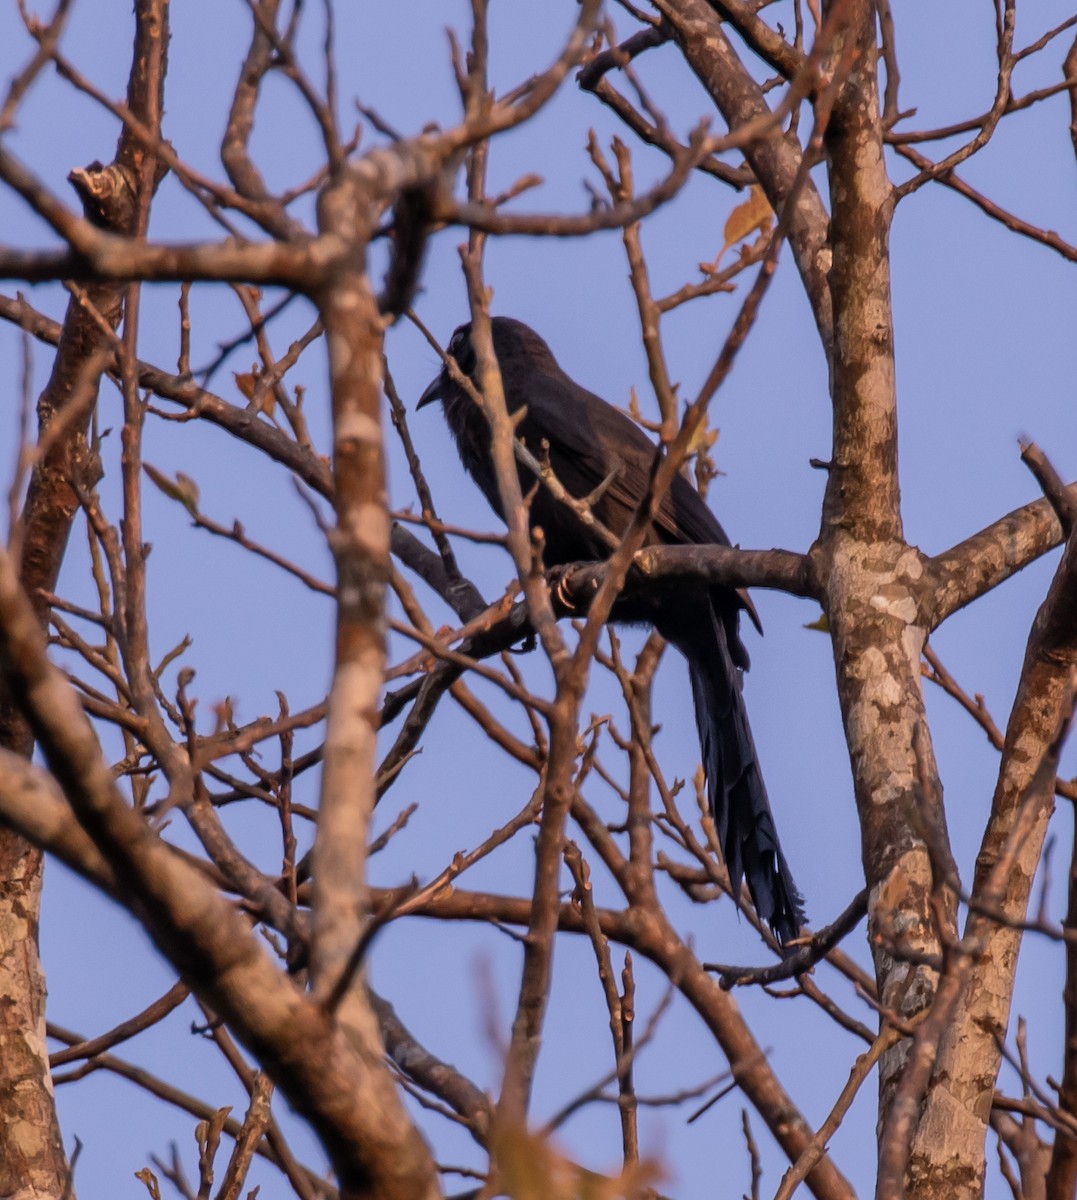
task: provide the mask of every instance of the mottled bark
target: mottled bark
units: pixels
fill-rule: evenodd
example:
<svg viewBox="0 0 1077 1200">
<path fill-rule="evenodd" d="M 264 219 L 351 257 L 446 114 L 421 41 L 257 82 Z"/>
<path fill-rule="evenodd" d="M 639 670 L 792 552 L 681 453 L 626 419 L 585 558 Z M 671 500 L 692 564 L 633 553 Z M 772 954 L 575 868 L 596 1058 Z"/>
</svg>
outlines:
<svg viewBox="0 0 1077 1200">
<path fill-rule="evenodd" d="M 1077 539 L 1071 534 L 1065 553 L 1031 630 L 1017 694 L 1010 716 L 991 813 L 978 856 L 972 894 L 991 913 L 999 913 L 1002 920 L 995 923 L 971 911 L 965 938 L 975 937 L 975 958 L 969 966 L 961 1019 L 950 1024 L 940 1042 L 932 1088 L 911 1151 L 909 1175 L 910 1194 L 976 1200 L 984 1187 L 984 1143 L 1010 1010 L 1022 933 L 1019 924 L 1026 919 L 1028 902 L 1053 806 L 1060 728 L 1070 713 L 1077 670 Z M 1063 1150 L 1055 1155 L 1056 1181 L 1072 1169 Z M 1011 859 L 1001 879 L 996 868 L 1005 855 Z M 1057 1143 L 1069 1140 L 1058 1134 Z"/>
<path fill-rule="evenodd" d="M 10 829 L 0 829 L 0 1093 L 7 1098 L 0 1108 L 0 1194 L 61 1195 L 69 1185 L 69 1172 L 55 1109 L 45 1039 L 45 983 L 37 942 L 43 859 L 41 851 Z M 54 591 L 78 503 L 75 487 L 92 485 L 97 467 L 86 436 L 107 354 L 109 328 L 116 329 L 122 314 L 123 288 L 110 284 L 91 284 L 67 308 L 50 377 L 37 403 L 38 445 L 45 448 L 31 472 L 15 544 L 20 552 L 20 576 L 43 627 L 48 623 L 48 606 L 41 593 Z M 107 232 L 126 236 L 135 231 L 139 208 L 139 183 L 147 151 L 124 130 L 112 165 L 96 164 L 71 172 L 70 181 L 80 196 L 88 220 Z M 167 0 L 145 0 L 137 5 L 134 55 L 128 86 L 128 106 L 155 130 L 159 129 L 167 38 Z M 29 758 L 34 738 L 20 712 L 0 685 L 0 746 Z"/>
<path fill-rule="evenodd" d="M 1011 512 L 931 560 L 929 564 L 930 590 L 925 599 L 931 606 L 929 615 L 932 627 L 1006 580 L 1065 540 L 1056 514 L 1046 499 L 1040 499 Z M 1077 485 L 1069 485 L 1068 494 L 1077 500 Z"/>
<path fill-rule="evenodd" d="M 924 560 L 903 539 L 898 475 L 896 397 L 889 264 L 891 189 L 884 163 L 875 54 L 874 10 L 868 0 L 858 0 L 844 7 L 848 22 L 843 38 L 856 39 L 856 62 L 838 97 L 825 137 L 831 189 L 833 266 L 830 277 L 835 323 L 832 383 L 835 433 L 816 561 L 833 643 L 838 685 L 860 819 L 864 868 L 869 891 L 869 927 L 880 1002 L 907 1021 L 932 1003 L 936 973 L 917 959 L 938 954 L 940 945 L 932 907 L 934 868 L 927 841 L 946 847 L 945 824 L 920 682 L 920 655 L 927 631 L 923 615 Z M 879 1064 L 880 1112 L 886 1115 L 906 1060 L 909 1044 L 904 1040 L 883 1054 Z M 879 1130 L 881 1152 L 889 1132 L 882 1116 Z"/>
<path fill-rule="evenodd" d="M 55 1109 L 45 1035 L 45 981 L 36 946 L 42 877 L 42 854 L 9 829 L 0 830 L 0 1085 L 4 1099 L 0 1107 L 0 1195 L 30 1200 L 61 1195 L 68 1170 Z"/>
</svg>

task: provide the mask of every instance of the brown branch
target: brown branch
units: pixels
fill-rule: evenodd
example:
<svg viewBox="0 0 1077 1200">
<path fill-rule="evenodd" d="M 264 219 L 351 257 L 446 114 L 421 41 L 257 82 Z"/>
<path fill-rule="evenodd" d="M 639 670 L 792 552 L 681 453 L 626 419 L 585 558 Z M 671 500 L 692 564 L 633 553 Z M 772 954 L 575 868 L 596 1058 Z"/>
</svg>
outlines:
<svg viewBox="0 0 1077 1200">
<path fill-rule="evenodd" d="M 946 126 L 923 131 L 894 132 L 888 123 L 887 142 L 894 145 L 905 145 L 944 139 L 981 129 L 990 118 L 991 109 L 975 117 Z M 1020 97 L 1009 96 L 1003 110 L 1003 117 L 1020 111 L 1064 91 L 1073 92 L 1077 75 L 1077 52 L 1072 48 L 1063 65 L 1063 81 L 1032 91 Z M 1071 16 L 1022 49 L 1013 53 L 1014 64 L 1037 53 L 1058 36 L 1077 24 L 1077 16 Z M 887 57 L 887 72 L 889 77 L 891 63 Z M 884 17 L 883 26 L 885 39 L 886 22 Z M 924 165 L 930 165 L 929 160 L 924 159 Z M 890 7 L 888 1 L 884 12 Z M 903 117 L 911 114 L 896 114 Z"/>
<path fill-rule="evenodd" d="M 276 4 L 267 5 L 263 0 L 247 0 L 247 5 L 256 24 L 271 45 L 284 72 L 294 84 L 307 105 L 321 133 L 328 166 L 332 171 L 340 167 L 345 153 L 337 130 L 335 114 L 332 60 L 332 40 L 333 20 L 330 14 L 327 32 L 328 43 L 329 87 L 327 97 L 324 101 L 307 78 L 293 52 L 293 38 L 280 36 L 275 27 Z"/>
<path fill-rule="evenodd" d="M 0 817 L 5 828 L 13 830 L 35 846 L 49 851 L 108 895 L 114 895 L 117 887 L 115 873 L 76 819 L 57 781 L 47 772 L 16 753 L 0 748 Z"/>
<path fill-rule="evenodd" d="M 630 61 L 646 50 L 665 44 L 670 36 L 667 28 L 657 24 L 638 32 L 616 47 L 611 47 L 593 56 L 577 75 L 577 82 L 581 89 L 592 93 L 605 104 L 643 141 L 660 149 L 673 159 L 685 151 L 685 147 L 677 141 L 663 123 L 649 120 L 617 91 L 606 76 L 612 69 L 624 69 Z M 739 190 L 750 185 L 755 178 L 747 167 L 735 167 L 725 163 L 712 154 L 704 158 L 697 164 L 696 169 L 728 183 Z"/>
<path fill-rule="evenodd" d="M 490 425 L 492 465 L 508 530 L 507 543 L 524 595 L 527 613 L 553 669 L 557 694 L 549 712 L 550 742 L 546 773 L 541 785 L 541 818 L 535 846 L 535 879 L 517 1001 L 497 1109 L 497 1121 L 509 1129 L 525 1127 L 551 983 L 563 837 L 572 794 L 571 777 L 575 758 L 582 681 L 568 670 L 569 654 L 557 625 L 540 567 L 540 547 L 533 548 L 516 465 L 514 421 L 509 417 L 494 348 L 487 305 L 489 294 L 481 279 L 485 234 L 473 228 L 462 260 L 472 318 L 472 332 L 483 411 Z M 475 6 L 476 20 L 472 51 L 469 104 L 480 106 L 487 91 L 486 68 L 485 3 L 481 0 Z M 483 203 L 485 192 L 486 147 L 475 147 L 468 166 L 468 200 L 473 205 Z"/>
<path fill-rule="evenodd" d="M 891 0 L 879 0 L 879 23 L 882 60 L 884 64 L 886 78 L 883 109 L 883 125 L 888 131 L 900 118 L 899 96 L 900 84 L 900 73 L 896 43 L 895 30 Z"/>
<path fill-rule="evenodd" d="M 987 112 L 976 117 L 931 130 L 898 132 L 891 130 L 886 135 L 887 143 L 896 146 L 920 144 L 927 141 L 942 140 L 980 128 L 987 118 Z M 1030 92 L 1020 97 L 1011 97 L 1005 106 L 1004 116 L 1023 110 L 1070 89 L 1072 75 L 1066 70 L 1066 77 L 1063 81 Z M 1072 18 L 1066 25 L 1074 23 Z M 1019 53 L 1015 58 L 1021 58 Z"/>
<path fill-rule="evenodd" d="M 756 14 L 752 5 L 744 3 L 740 0 L 711 0 L 711 5 L 727 23 L 736 29 L 746 44 L 754 53 L 787 80 L 792 81 L 805 67 L 806 59 L 803 54 L 787 42 L 781 34 L 772 28 Z"/>
<path fill-rule="evenodd" d="M 1066 489 L 1065 485 L 1052 464 L 1041 449 L 1035 443 L 1021 440 L 1021 459 L 1033 474 L 1058 517 L 1064 536 L 1068 538 L 1077 520 L 1077 496 L 1071 496 Z"/>
<path fill-rule="evenodd" d="M 1014 1200 L 1025 1200 L 1042 1192 L 1051 1149 L 1042 1142 L 1037 1132 L 1036 1119 L 1030 1112 L 1022 1112 L 1020 1122 L 1016 1121 L 996 1105 L 992 1109 L 990 1124 L 998 1139 L 1000 1164 L 1004 1156 L 1002 1147 L 1006 1148 L 1016 1161 L 1020 1175 Z"/>
<path fill-rule="evenodd" d="M 812 1131 L 781 1084 L 735 1004 L 714 979 L 703 970 L 691 949 L 681 941 L 660 909 L 649 910 L 644 921 L 630 913 L 595 907 L 601 934 L 644 955 L 666 975 L 677 980 L 677 986 L 713 1034 L 729 1060 L 739 1087 L 759 1112 L 786 1154 L 794 1162 L 810 1143 Z M 528 927 L 532 907 L 530 899 L 471 892 L 453 887 L 428 896 L 415 914 L 442 920 L 492 922 Z M 828 1200 L 853 1200 L 854 1191 L 827 1156 L 815 1166 L 806 1183 L 815 1196 Z M 559 904 L 556 916 L 558 930 L 578 934 L 587 934 L 579 908 L 569 903 Z M 382 889 L 371 888 L 372 903 L 379 904 L 388 893 Z"/>
<path fill-rule="evenodd" d="M 883 1054 L 895 1044 L 901 1035 L 892 1027 L 885 1025 L 869 1049 L 857 1057 L 850 1072 L 849 1078 L 827 1117 L 814 1136 L 811 1142 L 794 1165 L 786 1172 L 775 1195 L 775 1200 L 789 1200 L 800 1183 L 825 1152 L 827 1143 L 837 1130 L 863 1083 L 875 1068 Z"/>
<path fill-rule="evenodd" d="M 276 283 L 314 293 L 336 269 L 347 269 L 348 241 L 331 234 L 314 240 L 296 239 L 289 243 L 240 244 L 236 241 L 184 246 L 153 245 L 105 234 L 69 211 L 18 159 L 0 147 L 0 177 L 69 244 L 69 251 L 30 252 L 0 247 L 0 275 L 37 280 L 60 277 L 129 280 L 220 280 Z M 424 134 L 388 147 L 377 147 L 355 161 L 342 165 L 332 192 L 353 202 L 359 195 L 372 201 L 360 209 L 371 214 L 383 203 L 413 189 L 440 186 L 443 170 L 465 149 L 527 120 L 550 99 L 581 54 L 597 19 L 599 0 L 586 0 L 561 55 L 549 69 L 443 134 Z M 564 234 L 614 226 L 651 210 L 677 191 L 691 167 L 690 158 L 704 151 L 697 145 L 660 185 L 627 211 L 557 221 L 557 232 Z M 476 227 L 498 227 L 499 215 L 476 203 L 455 205 L 446 199 L 448 217 Z M 506 218 L 516 232 L 534 228 L 532 218 Z M 276 35 L 262 23 L 270 39 Z M 432 210 L 431 219 L 444 215 Z"/>
<path fill-rule="evenodd" d="M 1013 976 L 1006 981 L 1004 994 L 983 995 L 983 977 L 999 978 L 996 962 L 1004 955 L 1015 955 L 1020 933 L 982 911 L 972 911 L 961 940 L 943 944 L 943 968 L 932 1003 L 918 1023 L 905 1068 L 885 1117 L 886 1136 L 880 1142 L 879 1193 L 882 1198 L 904 1196 L 906 1174 L 915 1181 L 936 1171 L 937 1148 L 919 1121 L 923 1100 L 930 1078 L 935 1077 L 935 1103 L 941 1089 L 947 1103 L 960 1105 L 969 1111 L 970 1123 L 985 1124 L 979 1102 L 983 1087 L 992 1095 L 1001 1055 L 1001 1040 L 995 1032 L 1005 1027 Z M 994 813 L 977 865 L 977 899 L 987 910 L 1023 910 L 1034 871 L 1028 872 L 1039 853 L 1050 807 L 1051 785 L 1072 714 L 1077 669 L 1066 669 L 1062 703 L 1047 714 L 1055 725 L 1030 763 L 1023 754 L 1018 770 L 1022 790 Z M 944 1150 L 948 1157 L 961 1150 L 970 1163 L 963 1169 L 970 1195 L 983 1187 L 982 1133 L 969 1131 L 960 1147 L 952 1140 Z M 963 1021 L 955 1021 L 959 1005 L 963 1005 Z M 1001 778 L 997 796 L 1008 789 Z M 1077 657 L 1077 636 L 1070 657 Z M 1074 626 L 1069 613 L 1062 623 Z"/>
<path fill-rule="evenodd" d="M 964 938 L 949 952 L 936 1003 L 917 1035 L 916 1065 L 902 1082 L 895 1105 L 900 1105 L 904 1130 L 895 1129 L 895 1139 L 911 1137 L 908 1123 L 918 1107 L 918 1094 L 933 1069 L 941 1081 L 960 1081 L 960 1094 L 941 1083 L 943 1098 L 966 1112 L 970 1139 L 982 1144 L 982 1134 L 975 1131 L 987 1119 L 981 1097 L 992 1094 L 1001 1058 L 997 1032 L 1005 1028 L 1012 996 L 1013 973 L 1000 970 L 1000 964 L 1015 961 L 1020 944 L 1021 928 L 1052 807 L 1058 758 L 1072 712 L 1077 663 L 1077 539 L 1072 534 L 1030 633 L 1017 695 L 1008 725 L 991 815 L 980 847 Z M 915 1139 L 912 1143 L 912 1167 L 930 1170 L 930 1150 L 921 1151 Z M 955 1006 L 962 1000 L 965 1016 L 958 1027 L 950 1025 Z M 891 1182 L 897 1179 L 897 1161 L 890 1161 Z M 896 1139 L 891 1150 L 900 1153 Z"/>
<path fill-rule="evenodd" d="M 927 594 L 930 605 L 930 627 L 935 628 L 951 615 L 1001 583 L 1060 544 L 1063 540 L 1061 527 L 1049 501 L 1041 499 L 1013 511 L 964 541 L 926 561 Z M 1071 500 L 1077 499 L 1077 484 L 1071 484 L 1068 489 Z"/>
<path fill-rule="evenodd" d="M 286 467 L 308 486 L 323 496 L 332 496 L 332 481 L 326 463 L 309 447 L 301 446 L 281 430 L 260 418 L 259 414 L 233 404 L 200 387 L 188 378 L 171 374 L 141 361 L 137 364 L 139 384 L 164 399 L 182 406 L 190 416 L 207 420 Z M 451 605 L 459 602 L 457 582 L 446 571 L 440 558 L 399 524 L 394 522 L 390 530 L 392 553 L 413 570 Z M 34 309 L 22 298 L 0 297 L 0 317 L 15 322 L 46 343 L 56 344 L 60 328 Z"/>
<path fill-rule="evenodd" d="M 126 135 L 136 139 L 146 153 L 153 156 L 205 210 L 208 216 L 230 236 L 240 238 L 241 234 L 234 223 L 225 216 L 221 206 L 226 205 L 244 214 L 264 227 L 268 224 L 257 207 L 228 188 L 222 187 L 193 169 L 179 158 L 170 142 L 163 138 L 125 104 L 115 101 L 84 76 L 60 53 L 54 52 L 52 57 L 57 73 L 115 117 L 122 125 Z"/>
<path fill-rule="evenodd" d="M 116 286 L 99 286 L 69 301 L 48 384 L 38 400 L 38 450 L 19 520 L 12 531 L 11 549 L 19 561 L 11 564 L 32 600 L 34 617 L 42 628 L 48 624 L 48 602 L 43 597 L 54 590 L 78 505 L 77 489 L 92 487 L 100 470 L 86 437 L 112 332 L 120 320 L 123 298 Z M 40 851 L 8 828 L 0 832 L 0 876 L 8 881 L 0 913 L 4 954 L 0 956 L 0 1044 L 19 1050 L 3 1057 L 0 1088 L 11 1099 L 0 1116 L 0 1159 L 13 1173 L 4 1177 L 57 1194 L 66 1193 L 71 1183 L 42 1046 L 24 1035 L 43 1021 L 45 989 L 38 958 L 37 928 L 42 862 Z M 123 131 L 111 166 L 95 165 L 70 175 L 88 216 L 81 221 L 101 236 L 135 235 L 159 178 L 152 155 L 149 160 Z M 135 7 L 135 35 L 127 91 L 128 105 L 159 132 L 168 33 L 166 4 L 158 0 L 139 0 Z M 0 746 L 29 758 L 34 737 L 7 680 L 0 679 Z M 61 3 L 49 25 L 39 28 L 38 54 L 12 85 L 0 121 L 4 127 L 12 118 L 20 96 L 56 46 L 67 8 Z"/>
<path fill-rule="evenodd" d="M 390 403 L 391 419 L 405 453 L 411 477 L 421 506 L 422 516 L 431 532 L 451 584 L 451 593 L 454 598 L 453 609 L 462 620 L 467 621 L 487 607 L 474 585 L 462 575 L 450 542 L 438 520 L 432 496 L 409 430 L 405 408 L 398 393 L 386 361 L 383 365 L 385 391 Z"/>
<path fill-rule="evenodd" d="M 661 439 L 667 443 L 676 434 L 677 418 L 677 399 L 668 372 L 661 344 L 660 329 L 661 314 L 652 293 L 641 241 L 639 222 L 634 222 L 625 227 L 622 237 L 639 314 L 641 338 L 647 359 L 650 382 L 661 413 Z M 618 169 L 616 177 L 607 164 L 592 133 L 589 139 L 589 152 L 602 173 L 615 204 L 631 200 L 633 193 L 632 157 L 619 139 L 614 140 L 613 147 Z"/>
<path fill-rule="evenodd" d="M 681 578 L 734 587 L 758 587 L 771 588 L 802 597 L 814 597 L 817 589 L 807 556 L 784 550 L 751 550 L 713 545 L 647 547 L 637 551 L 632 560 L 632 572 L 622 594 L 630 597 L 637 590 L 645 594 L 647 586 L 652 583 Z M 582 565 L 566 569 L 564 584 L 573 600 L 600 585 L 606 569 L 605 564 Z"/>
<path fill-rule="evenodd" d="M 435 209 L 434 216 L 445 223 L 463 225 L 470 229 L 492 234 L 564 237 L 577 237 L 608 229 L 619 229 L 648 215 L 673 198 L 680 190 L 694 169 L 710 152 L 710 144 L 700 128 L 692 136 L 687 147 L 676 155 L 670 173 L 650 190 L 633 200 L 577 215 L 505 213 L 485 202 L 444 201 Z"/>
<path fill-rule="evenodd" d="M 237 1200 L 251 1163 L 271 1118 L 270 1104 L 273 1088 L 267 1076 L 258 1071 L 252 1088 L 250 1102 L 217 1194 L 217 1200 Z"/>
<path fill-rule="evenodd" d="M 1058 1092 L 1058 1109 L 1072 1122 L 1077 1121 L 1077 940 L 1067 940 L 1065 948 L 1066 973 L 1064 991 L 1064 1033 L 1062 1050 L 1063 1070 Z M 1058 1134 L 1053 1141 L 1047 1178 L 1046 1200 L 1062 1200 L 1077 1193 L 1077 1137 Z M 1075 828 L 1071 849 L 1065 928 L 1070 931 L 1077 930 L 1077 828 Z"/>
<path fill-rule="evenodd" d="M 31 724 L 46 759 L 83 824 L 112 865 L 120 898 L 142 921 L 183 978 L 228 1023 L 324 1141 L 345 1193 L 362 1191 L 379 1178 L 387 1196 L 427 1195 L 422 1164 L 400 1159 L 406 1141 L 385 1120 L 397 1101 L 388 1078 L 374 1061 L 361 1058 L 346 1035 L 326 1019 L 319 1006 L 276 970 L 243 918 L 192 868 L 181 862 L 121 797 L 100 754 L 98 743 L 70 688 L 45 656 L 43 638 L 28 600 L 19 589 L 10 557 L 0 551 L 0 657 L 12 691 Z"/>
<path fill-rule="evenodd" d="M 1004 737 L 987 709 L 982 695 L 969 696 L 943 664 L 930 645 L 926 645 L 922 654 L 927 664 L 921 668 L 925 676 L 958 702 L 982 728 L 992 746 L 1000 752 L 1004 746 Z M 1057 778 L 1055 782 L 1055 792 L 1057 796 L 1077 802 L 1077 781 Z M 1048 933 L 1041 923 L 1037 923 L 1034 927 L 1040 932 Z"/>
<path fill-rule="evenodd" d="M 942 663 L 930 645 L 924 645 L 923 656 L 927 665 L 922 668 L 925 677 L 935 683 L 958 702 L 976 721 L 984 731 L 991 745 L 997 750 L 1003 750 L 1004 737 L 985 707 L 983 696 L 977 693 L 975 698 L 969 696 Z"/>
<path fill-rule="evenodd" d="M 591 943 L 608 1014 L 615 1063 L 614 1076 L 618 1082 L 619 1105 L 625 1166 L 637 1162 L 639 1154 L 635 1096 L 631 1067 L 638 1046 L 631 1039 L 632 1020 L 631 1003 L 627 1012 L 622 1006 L 622 997 L 618 992 L 608 942 L 601 931 L 595 907 L 589 867 L 575 843 L 568 841 L 565 848 L 565 860 L 575 883 L 573 900 L 580 908 L 584 927 Z M 576 1104 L 560 1112 L 547 1126 L 551 1131 L 580 1105 Z M 592 1096 L 602 1090 L 600 1085 L 590 1090 Z M 626 965 L 626 978 L 631 979 L 630 967 Z"/>
<path fill-rule="evenodd" d="M 899 201 L 931 180 L 952 172 L 953 168 L 980 151 L 990 141 L 1007 109 L 1011 96 L 1011 79 L 1016 60 L 1013 53 L 1013 41 L 1016 10 L 1016 0 L 1004 0 L 996 6 L 996 49 L 998 64 L 995 98 L 989 111 L 984 117 L 972 139 L 937 163 L 927 163 L 918 174 L 895 189 L 894 200 Z M 913 161 L 911 152 L 905 155 Z"/>
<path fill-rule="evenodd" d="M 338 520 L 331 541 L 337 568 L 337 614 L 334 665 L 320 795 L 318 829 L 312 856 L 314 887 L 310 964 L 313 997 L 321 1012 L 348 971 L 351 955 L 363 932 L 361 911 L 366 899 L 365 854 L 374 802 L 374 721 L 384 662 L 384 594 L 389 572 L 389 530 L 380 421 L 380 370 L 383 333 L 375 302 L 364 276 L 353 266 L 327 277 L 317 299 L 328 346 L 334 440 L 334 504 Z M 433 1164 L 426 1146 L 404 1110 L 389 1076 L 380 1066 L 369 1075 L 382 1152 L 392 1145 L 393 1168 L 416 1194 L 432 1192 Z M 366 1062 L 379 1063 L 383 1048 L 362 989 L 353 987 L 333 1010 L 356 1051 Z M 324 194 L 318 215 L 325 235 L 355 246 L 369 230 L 355 229 L 354 192 L 341 186 Z"/>
<path fill-rule="evenodd" d="M 520 740 L 495 718 L 488 708 L 478 699 L 462 680 L 457 680 L 450 688 L 450 693 L 462 709 L 467 712 L 490 740 L 522 764 L 538 772 L 544 760 L 544 752 Z"/>
<path fill-rule="evenodd" d="M 705 963 L 704 969 L 718 973 L 722 987 L 727 990 L 736 987 L 750 985 L 765 985 L 794 978 L 813 968 L 816 963 L 824 959 L 863 918 L 867 910 L 867 893 L 862 890 L 839 916 L 829 925 L 815 932 L 805 945 L 797 946 L 781 961 L 766 968 L 747 968 Z"/>
<path fill-rule="evenodd" d="M 675 40 L 693 72 L 718 107 L 733 133 L 753 122 L 769 120 L 772 115 L 763 92 L 736 53 L 725 32 L 719 17 L 706 0 L 661 0 L 657 5 L 673 29 Z M 789 214 L 789 242 L 825 350 L 828 354 L 834 336 L 828 275 L 830 268 L 829 217 L 813 182 L 806 182 Z M 796 140 L 774 128 L 766 135 L 746 143 L 743 152 L 773 209 L 779 213 L 800 172 L 804 152 Z"/>
<path fill-rule="evenodd" d="M 210 1120 L 220 1111 L 213 1106 L 169 1084 L 145 1070 L 109 1054 L 101 1054 L 57 1079 L 57 1085 L 74 1082 L 97 1070 L 108 1071 L 133 1083 L 148 1093 L 200 1120 Z M 254 1152 L 279 1168 L 288 1178 L 294 1190 L 304 1200 L 336 1200 L 339 1193 L 323 1179 L 323 1174 L 296 1162 L 277 1131 L 271 1127 Z M 69 1045 L 76 1045 L 86 1041 L 79 1034 L 51 1022 L 48 1026 L 48 1036 Z M 239 1136 L 242 1127 L 239 1121 L 229 1118 L 223 1124 L 223 1131 L 235 1139 Z"/>
<path fill-rule="evenodd" d="M 897 152 L 922 169 L 925 177 L 933 179 L 968 199 L 990 218 L 999 222 L 1006 228 L 1052 249 L 1068 261 L 1077 262 L 1077 247 L 1059 236 L 1056 232 L 1038 227 L 1007 211 L 953 173 L 952 169 L 934 173 L 933 168 L 938 166 L 909 146 L 898 145 Z"/>
<path fill-rule="evenodd" d="M 1063 70 L 1069 92 L 1071 118 L 1069 128 L 1071 142 L 1077 155 L 1077 39 L 1075 39 L 1064 61 Z"/>
<path fill-rule="evenodd" d="M 398 1068 L 420 1087 L 444 1101 L 465 1120 L 479 1144 L 485 1144 L 492 1116 L 492 1107 L 486 1094 L 456 1069 L 438 1058 L 418 1042 L 402 1022 L 389 1002 L 371 990 L 371 1005 L 378 1018 L 387 1052 Z"/>
<path fill-rule="evenodd" d="M 40 24 L 36 18 L 26 22 L 37 43 L 37 49 L 25 67 L 11 79 L 3 106 L 0 110 L 0 135 L 13 127 L 15 114 L 22 99 L 50 59 L 64 29 L 72 0 L 58 0 L 53 16 L 46 22 Z M 26 21 L 26 9 L 22 13 Z"/>
<path fill-rule="evenodd" d="M 190 989 L 179 981 L 166 993 L 133 1017 L 121 1023 L 109 1031 L 94 1038 L 72 1044 L 50 1055 L 50 1067 L 54 1072 L 57 1067 L 70 1062 L 94 1057 L 133 1037 L 161 1021 L 190 995 Z"/>
<path fill-rule="evenodd" d="M 255 111 L 263 81 L 272 66 L 272 43 L 258 21 L 252 21 L 251 43 L 237 81 L 220 150 L 221 161 L 238 194 L 261 205 L 270 197 L 264 179 L 249 156 L 249 144 L 254 125 Z M 275 24 L 279 4 L 278 0 L 270 0 L 264 7 L 268 23 Z M 293 232 L 281 212 L 274 232 L 283 233 Z"/>
</svg>

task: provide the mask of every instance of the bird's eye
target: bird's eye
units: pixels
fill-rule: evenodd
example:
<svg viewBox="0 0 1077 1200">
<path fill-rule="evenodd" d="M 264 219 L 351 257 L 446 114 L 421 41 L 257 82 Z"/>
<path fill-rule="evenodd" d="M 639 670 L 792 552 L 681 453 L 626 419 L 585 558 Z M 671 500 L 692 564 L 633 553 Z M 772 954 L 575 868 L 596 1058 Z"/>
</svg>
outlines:
<svg viewBox="0 0 1077 1200">
<path fill-rule="evenodd" d="M 466 342 L 466 333 L 464 327 L 462 326 L 455 330 L 448 346 L 448 353 L 455 358 L 459 358 L 461 352 Z"/>
</svg>

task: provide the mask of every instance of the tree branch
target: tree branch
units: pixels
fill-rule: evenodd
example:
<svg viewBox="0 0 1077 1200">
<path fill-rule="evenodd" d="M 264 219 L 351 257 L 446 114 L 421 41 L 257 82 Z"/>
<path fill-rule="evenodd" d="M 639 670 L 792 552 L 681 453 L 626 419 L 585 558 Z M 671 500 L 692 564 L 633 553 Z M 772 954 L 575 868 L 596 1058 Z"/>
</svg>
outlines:
<svg viewBox="0 0 1077 1200">
<path fill-rule="evenodd" d="M 935 628 L 951 615 L 1006 580 L 1060 544 L 1063 540 L 1061 527 L 1049 500 L 1040 499 L 1010 512 L 987 527 L 946 551 L 926 561 L 925 595 L 929 596 L 931 627 Z M 1067 492 L 1071 499 L 1077 500 L 1077 483 L 1069 485 Z"/>
</svg>

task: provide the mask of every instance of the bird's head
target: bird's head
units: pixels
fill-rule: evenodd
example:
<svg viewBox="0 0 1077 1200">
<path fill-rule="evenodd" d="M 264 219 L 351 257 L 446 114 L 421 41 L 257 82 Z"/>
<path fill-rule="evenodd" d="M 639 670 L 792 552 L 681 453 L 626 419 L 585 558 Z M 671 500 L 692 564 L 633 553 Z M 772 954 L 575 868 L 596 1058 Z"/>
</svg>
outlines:
<svg viewBox="0 0 1077 1200">
<path fill-rule="evenodd" d="M 446 352 L 456 363 L 465 375 L 471 376 L 475 368 L 476 360 L 471 340 L 471 323 L 458 326 L 450 339 Z M 416 407 L 420 409 L 436 401 L 445 401 L 450 399 L 459 389 L 453 380 L 448 367 L 443 364 L 440 372 L 422 393 Z"/>
<path fill-rule="evenodd" d="M 497 316 L 491 319 L 491 329 L 494 349 L 507 388 L 508 384 L 507 371 L 513 379 L 519 373 L 524 374 L 538 370 L 558 370 L 547 344 L 537 333 L 524 323 L 509 317 Z M 456 328 L 445 351 L 458 365 L 463 374 L 476 381 L 477 359 L 472 340 L 472 326 L 470 322 Z M 443 366 L 438 375 L 424 391 L 416 407 L 422 408 L 437 400 L 447 404 L 462 395 L 462 391 L 454 381 L 447 366 Z"/>
</svg>

